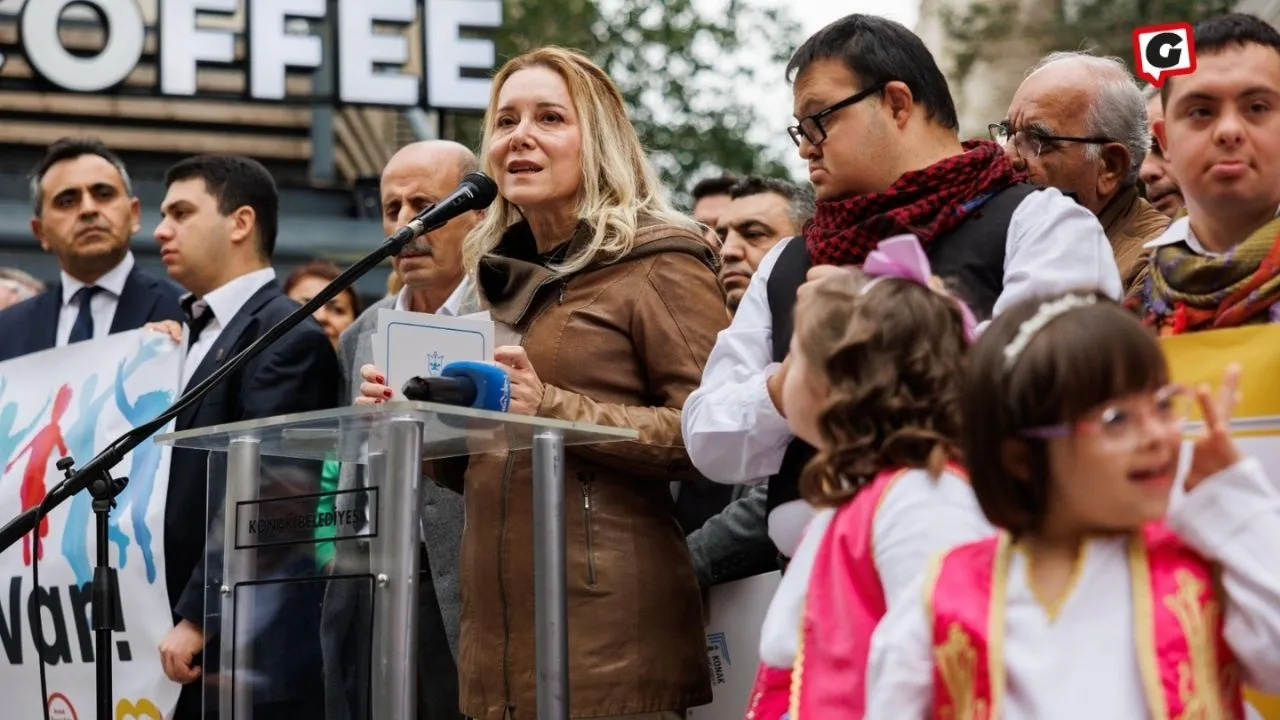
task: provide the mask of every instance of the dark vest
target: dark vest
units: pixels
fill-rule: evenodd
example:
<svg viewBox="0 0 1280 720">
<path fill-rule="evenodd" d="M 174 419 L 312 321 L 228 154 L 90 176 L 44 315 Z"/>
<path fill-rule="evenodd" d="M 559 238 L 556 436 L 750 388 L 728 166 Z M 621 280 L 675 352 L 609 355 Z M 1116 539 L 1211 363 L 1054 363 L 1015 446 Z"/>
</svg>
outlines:
<svg viewBox="0 0 1280 720">
<path fill-rule="evenodd" d="M 1003 288 L 1004 265 L 1009 223 L 1014 211 L 1028 195 L 1038 189 L 1029 184 L 1020 183 L 978 200 L 979 206 L 950 234 L 937 238 L 927 251 L 933 273 L 942 278 L 955 294 L 969 305 L 979 323 L 990 318 L 993 307 Z M 767 290 L 772 322 L 772 354 L 774 362 L 781 362 L 788 353 L 794 328 L 793 313 L 797 290 L 804 281 L 811 264 L 807 248 L 802 236 L 790 240 L 779 254 L 768 281 Z M 800 498 L 798 480 L 804 467 L 815 454 L 814 448 L 797 438 L 788 444 L 779 472 L 769 479 L 767 509 L 770 513 L 775 507 Z"/>
</svg>

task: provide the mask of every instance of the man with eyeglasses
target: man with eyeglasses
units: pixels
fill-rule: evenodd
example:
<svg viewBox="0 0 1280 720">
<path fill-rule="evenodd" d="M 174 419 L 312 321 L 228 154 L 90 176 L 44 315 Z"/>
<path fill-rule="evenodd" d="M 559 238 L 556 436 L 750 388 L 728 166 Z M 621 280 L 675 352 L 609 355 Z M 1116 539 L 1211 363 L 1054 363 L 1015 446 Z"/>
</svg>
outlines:
<svg viewBox="0 0 1280 720">
<path fill-rule="evenodd" d="M 1100 219 L 1126 288 L 1131 288 L 1146 260 L 1142 245 L 1162 234 L 1170 220 L 1142 197 L 1138 187 L 1139 174 L 1150 145 L 1143 99 L 1139 88 L 1121 60 L 1078 52 L 1057 52 L 1047 55 L 1031 69 L 1013 96 L 1006 119 L 988 126 L 993 140 L 1002 144 L 1016 166 L 1027 170 L 1033 183 L 1056 188 L 1071 195 Z"/>
<path fill-rule="evenodd" d="M 1152 326 L 1165 335 L 1280 321 L 1280 146 L 1280 31 L 1251 15 L 1231 14 L 1203 21 L 1194 27 L 1197 66 L 1191 74 L 1168 78 L 1161 89 L 1164 117 L 1153 128 L 1180 184 L 1188 212 L 1148 245 L 1153 250 L 1149 279 L 1128 298 Z"/>
<path fill-rule="evenodd" d="M 919 237 L 935 271 L 984 319 L 998 314 L 1022 296 L 1093 286 L 1113 297 L 1121 296 L 1120 280 L 1108 242 L 1095 216 L 1053 188 L 1036 189 L 991 141 L 960 142 L 954 104 L 941 71 L 921 40 L 900 24 L 875 16 L 855 14 L 834 22 L 806 41 L 791 59 L 786 73 L 794 82 L 794 113 L 800 120 L 790 131 L 808 165 L 818 205 L 802 236 L 782 240 L 761 260 L 729 327 L 720 334 L 705 367 L 701 386 L 687 399 L 682 416 L 683 437 L 693 463 L 709 479 L 727 483 L 768 483 L 769 534 L 782 555 L 789 558 L 812 511 L 799 499 L 798 477 L 814 450 L 790 435 L 780 392 L 790 366 L 789 351 L 795 293 L 808 275 L 834 271 L 820 266 L 858 266 L 883 238 L 909 233 Z"/>
</svg>

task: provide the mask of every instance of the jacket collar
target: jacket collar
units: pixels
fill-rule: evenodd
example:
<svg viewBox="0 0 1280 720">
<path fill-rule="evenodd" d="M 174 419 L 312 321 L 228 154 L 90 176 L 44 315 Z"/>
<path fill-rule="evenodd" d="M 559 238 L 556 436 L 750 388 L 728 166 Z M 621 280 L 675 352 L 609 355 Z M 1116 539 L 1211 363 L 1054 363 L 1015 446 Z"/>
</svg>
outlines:
<svg viewBox="0 0 1280 720">
<path fill-rule="evenodd" d="M 695 255 L 714 271 L 719 269 L 715 253 L 691 230 L 660 223 L 646 223 L 640 228 L 631 251 L 622 258 L 595 257 L 583 268 L 568 275 L 559 275 L 546 267 L 544 257 L 539 254 L 527 221 L 520 221 L 507 229 L 498 245 L 481 259 L 477 272 L 477 285 L 484 302 L 493 319 L 514 327 L 519 325 L 542 294 L 550 291 L 558 284 L 567 284 L 572 278 L 611 263 L 631 260 L 666 251 L 680 251 Z M 557 251 L 557 260 L 573 256 L 591 243 L 594 231 L 590 223 L 582 219 L 571 236 Z"/>
</svg>

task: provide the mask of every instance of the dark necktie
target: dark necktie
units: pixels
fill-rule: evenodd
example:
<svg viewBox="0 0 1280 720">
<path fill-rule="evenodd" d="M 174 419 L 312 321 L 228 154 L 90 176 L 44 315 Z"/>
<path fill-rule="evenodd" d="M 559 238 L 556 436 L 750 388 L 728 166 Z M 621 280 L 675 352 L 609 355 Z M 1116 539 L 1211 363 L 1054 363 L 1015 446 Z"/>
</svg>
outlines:
<svg viewBox="0 0 1280 720">
<path fill-rule="evenodd" d="M 201 333 L 214 318 L 214 314 L 207 302 L 194 296 L 188 296 L 183 299 L 181 304 L 186 318 L 189 334 L 188 350 L 196 343 Z"/>
<path fill-rule="evenodd" d="M 76 291 L 72 298 L 73 302 L 78 300 L 78 313 L 72 327 L 68 342 L 70 344 L 92 339 L 94 335 L 94 324 L 91 306 L 91 299 L 103 289 L 95 286 L 85 286 Z"/>
</svg>

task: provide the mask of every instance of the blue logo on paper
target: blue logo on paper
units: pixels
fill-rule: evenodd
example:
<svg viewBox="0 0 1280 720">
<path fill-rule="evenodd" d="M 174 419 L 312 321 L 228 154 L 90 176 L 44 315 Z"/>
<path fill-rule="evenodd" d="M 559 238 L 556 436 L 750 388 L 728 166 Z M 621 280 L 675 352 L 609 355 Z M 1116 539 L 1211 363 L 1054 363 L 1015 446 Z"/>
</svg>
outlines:
<svg viewBox="0 0 1280 720">
<path fill-rule="evenodd" d="M 711 672 L 713 688 L 727 683 L 726 668 L 731 666 L 726 635 L 722 632 L 709 634 L 706 637 L 708 645 L 707 650 L 709 667 Z"/>
<path fill-rule="evenodd" d="M 433 352 L 428 355 L 428 361 L 429 373 L 432 375 L 438 375 L 443 367 L 445 357 L 440 352 Z"/>
</svg>

